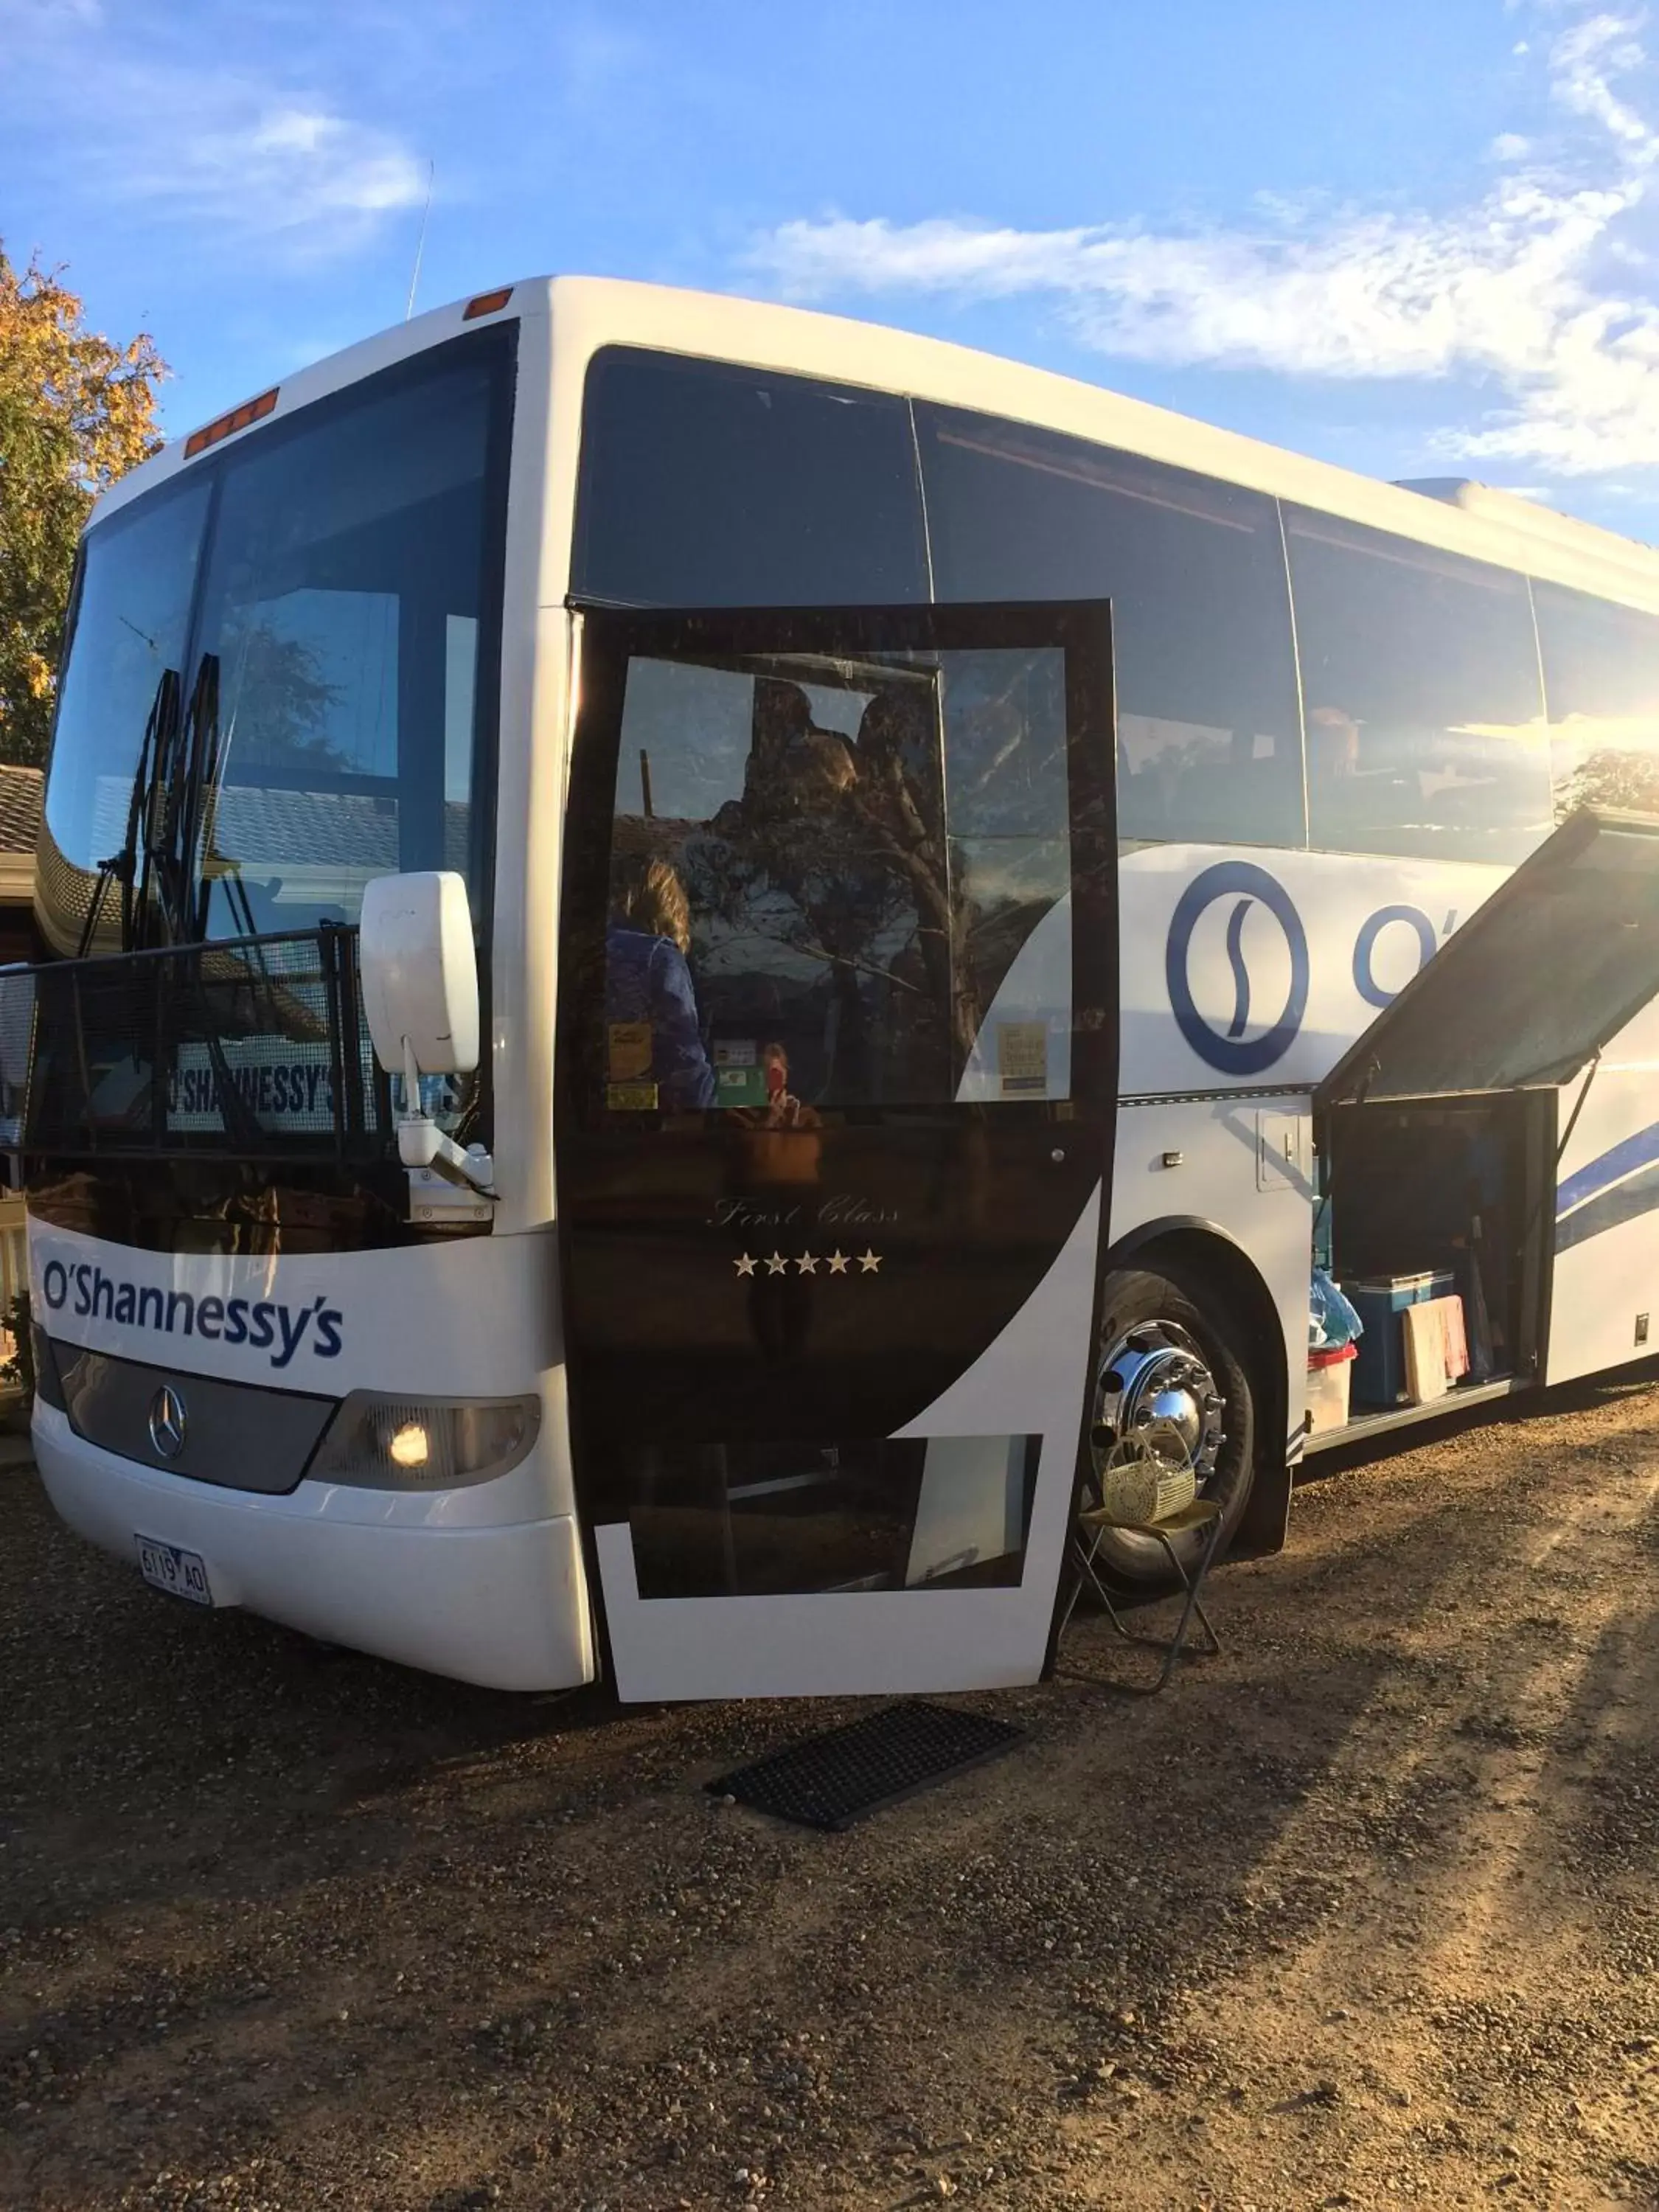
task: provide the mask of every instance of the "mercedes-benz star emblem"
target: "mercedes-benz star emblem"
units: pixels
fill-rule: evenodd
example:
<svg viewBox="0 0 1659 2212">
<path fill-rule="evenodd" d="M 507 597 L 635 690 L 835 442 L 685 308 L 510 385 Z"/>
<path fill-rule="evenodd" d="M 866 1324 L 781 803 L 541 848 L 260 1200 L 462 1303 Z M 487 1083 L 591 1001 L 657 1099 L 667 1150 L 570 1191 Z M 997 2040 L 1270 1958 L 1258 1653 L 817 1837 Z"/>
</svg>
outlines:
<svg viewBox="0 0 1659 2212">
<path fill-rule="evenodd" d="M 149 1434 L 153 1448 L 161 1457 L 170 1460 L 177 1457 L 184 1447 L 187 1425 L 186 1409 L 180 1394 L 169 1383 L 158 1389 L 150 1404 L 148 1424 Z"/>
</svg>

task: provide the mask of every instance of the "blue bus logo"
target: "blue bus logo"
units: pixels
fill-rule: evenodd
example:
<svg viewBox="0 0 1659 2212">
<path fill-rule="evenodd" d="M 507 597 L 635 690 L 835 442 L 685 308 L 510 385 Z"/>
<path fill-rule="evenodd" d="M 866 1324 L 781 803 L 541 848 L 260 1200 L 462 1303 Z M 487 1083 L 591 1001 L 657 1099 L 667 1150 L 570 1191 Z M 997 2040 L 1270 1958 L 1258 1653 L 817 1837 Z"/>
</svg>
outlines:
<svg viewBox="0 0 1659 2212">
<path fill-rule="evenodd" d="M 1306 933 L 1297 911 L 1285 888 L 1262 867 L 1247 861 L 1227 861 L 1202 871 L 1187 888 L 1176 906 L 1166 945 L 1166 984 L 1176 1024 L 1191 1048 L 1211 1066 L 1237 1078 L 1263 1073 L 1283 1057 L 1298 1034 L 1306 1012 L 1310 982 L 1310 955 Z M 1284 934 L 1290 958 L 1290 982 L 1284 1006 L 1272 1026 L 1256 1037 L 1245 1036 L 1251 1014 L 1252 983 L 1243 950 L 1243 930 L 1252 906 L 1258 903 L 1274 918 Z M 1200 919 L 1217 901 L 1230 897 L 1236 901 L 1226 924 L 1225 947 L 1234 985 L 1234 1006 L 1225 1030 L 1214 1028 L 1200 1012 L 1193 995 L 1188 971 L 1192 939 Z"/>
<path fill-rule="evenodd" d="M 1356 940 L 1352 960 L 1352 976 L 1355 988 L 1363 1000 L 1376 1009 L 1386 1009 L 1398 994 L 1379 984 L 1373 971 L 1373 957 L 1379 936 L 1394 924 L 1403 924 L 1416 933 L 1419 946 L 1419 970 L 1432 958 L 1437 948 L 1436 932 L 1427 915 L 1414 906 L 1394 903 L 1378 909 L 1364 922 Z M 1448 916 L 1449 932 L 1456 916 Z"/>
</svg>

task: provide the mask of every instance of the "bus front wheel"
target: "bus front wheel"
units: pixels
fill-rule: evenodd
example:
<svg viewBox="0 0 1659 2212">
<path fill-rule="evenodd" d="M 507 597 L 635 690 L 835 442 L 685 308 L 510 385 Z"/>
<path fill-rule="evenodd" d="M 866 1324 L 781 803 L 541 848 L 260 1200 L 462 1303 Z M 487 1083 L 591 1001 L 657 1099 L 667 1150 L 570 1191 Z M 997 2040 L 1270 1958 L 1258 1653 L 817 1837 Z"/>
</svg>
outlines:
<svg viewBox="0 0 1659 2212">
<path fill-rule="evenodd" d="M 1248 1336 L 1227 1303 L 1213 1288 L 1151 1268 L 1113 1272 L 1103 1285 L 1102 1313 L 1079 1492 L 1084 1510 L 1101 1503 L 1101 1473 L 1114 1454 L 1152 1449 L 1160 1458 L 1191 1468 L 1199 1497 L 1215 1499 L 1223 1509 L 1218 1551 L 1224 1553 L 1246 1509 L 1255 1471 L 1255 1400 L 1248 1366 Z M 1109 1582 L 1149 1592 L 1170 1580 L 1168 1559 L 1159 1541 L 1131 1530 L 1107 1528 L 1095 1552 L 1095 1567 Z M 1172 1540 L 1183 1567 L 1191 1572 L 1210 1537 L 1206 1528 Z"/>
</svg>

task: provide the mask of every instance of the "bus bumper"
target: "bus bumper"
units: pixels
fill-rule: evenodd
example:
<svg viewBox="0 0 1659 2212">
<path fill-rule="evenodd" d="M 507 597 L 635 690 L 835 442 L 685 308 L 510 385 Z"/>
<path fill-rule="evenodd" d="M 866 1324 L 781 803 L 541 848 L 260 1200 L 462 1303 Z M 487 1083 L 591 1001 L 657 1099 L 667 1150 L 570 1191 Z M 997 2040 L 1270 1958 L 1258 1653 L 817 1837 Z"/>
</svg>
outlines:
<svg viewBox="0 0 1659 2212">
<path fill-rule="evenodd" d="M 275 1498 L 216 1487 L 117 1457 L 77 1437 L 63 1413 L 37 1401 L 32 1433 L 37 1465 L 55 1509 L 76 1532 L 137 1568 L 136 1540 L 141 1534 L 200 1555 L 216 1607 L 240 1607 L 329 1642 L 489 1688 L 524 1692 L 567 1688 L 592 1680 L 595 1670 L 585 1571 L 575 1521 L 566 1516 L 497 1525 L 409 1525 L 389 1518 L 390 1495 L 302 1482 L 294 1492 Z M 379 1507 L 380 1518 L 352 1517 Z"/>
</svg>

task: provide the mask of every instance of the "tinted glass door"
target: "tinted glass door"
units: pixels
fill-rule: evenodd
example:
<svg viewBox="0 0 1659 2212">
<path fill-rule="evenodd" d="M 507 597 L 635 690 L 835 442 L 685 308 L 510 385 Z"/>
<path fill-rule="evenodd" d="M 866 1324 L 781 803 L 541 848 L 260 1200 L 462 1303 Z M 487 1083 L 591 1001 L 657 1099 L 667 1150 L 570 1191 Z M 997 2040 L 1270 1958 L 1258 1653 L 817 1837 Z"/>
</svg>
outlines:
<svg viewBox="0 0 1659 2212">
<path fill-rule="evenodd" d="M 1109 628 L 1103 604 L 1062 606 L 696 613 L 584 611 L 562 936 L 557 1160 L 577 1478 L 618 1686 L 629 1698 L 917 1689 L 1033 1679 L 1042 1670 L 1076 1461 L 1115 1090 L 1115 953 Z"/>
</svg>

